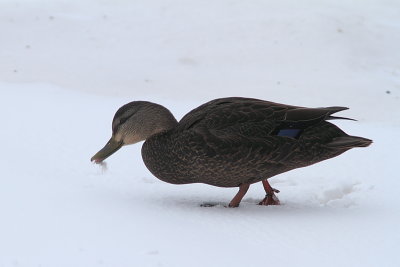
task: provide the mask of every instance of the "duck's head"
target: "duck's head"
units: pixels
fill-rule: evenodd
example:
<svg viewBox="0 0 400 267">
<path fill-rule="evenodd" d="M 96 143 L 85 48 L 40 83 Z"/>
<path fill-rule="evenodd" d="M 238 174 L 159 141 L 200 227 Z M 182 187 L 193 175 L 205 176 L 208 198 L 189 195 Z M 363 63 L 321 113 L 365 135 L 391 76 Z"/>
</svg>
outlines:
<svg viewBox="0 0 400 267">
<path fill-rule="evenodd" d="M 112 135 L 110 139 L 103 148 L 90 159 L 96 163 L 100 163 L 110 156 L 124 145 L 134 144 L 144 140 L 155 134 L 172 128 L 176 126 L 177 122 L 171 112 L 163 106 L 154 103 L 143 101 L 135 101 L 127 104 L 118 109 L 112 121 Z"/>
</svg>

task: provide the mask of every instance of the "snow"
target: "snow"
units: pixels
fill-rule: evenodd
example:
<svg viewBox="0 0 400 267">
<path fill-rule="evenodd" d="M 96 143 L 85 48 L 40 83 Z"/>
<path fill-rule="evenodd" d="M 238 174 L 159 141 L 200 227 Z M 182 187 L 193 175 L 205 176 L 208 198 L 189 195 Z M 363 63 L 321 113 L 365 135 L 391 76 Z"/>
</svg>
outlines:
<svg viewBox="0 0 400 267">
<path fill-rule="evenodd" d="M 0 2 L 0 60 L 0 120 L 2 124 L 0 167 L 0 266 L 266 266 L 400 266 L 400 223 L 398 159 L 400 128 L 400 2 L 392 0 L 340 1 L 287 0 L 279 1 L 182 1 L 178 0 L 128 1 L 90 0 L 86 1 L 4 0 Z M 198 184 L 176 186 L 161 182 L 152 176 L 141 161 L 140 144 L 123 148 L 107 160 L 107 167 L 90 164 L 90 157 L 101 148 L 110 137 L 112 116 L 120 106 L 132 100 L 147 100 L 165 105 L 179 118 L 192 109 L 208 100 L 224 96 L 245 96 L 310 107 L 340 105 L 352 108 L 339 115 L 355 118 L 359 122 L 345 121 L 334 122 L 349 133 L 374 139 L 372 147 L 352 150 L 338 157 L 309 167 L 288 172 L 270 179 L 272 185 L 280 190 L 281 206 L 263 207 L 255 205 L 264 195 L 261 183 L 252 186 L 238 209 L 224 208 L 238 190 Z M 222 203 L 212 208 L 199 207 L 204 202 Z"/>
</svg>

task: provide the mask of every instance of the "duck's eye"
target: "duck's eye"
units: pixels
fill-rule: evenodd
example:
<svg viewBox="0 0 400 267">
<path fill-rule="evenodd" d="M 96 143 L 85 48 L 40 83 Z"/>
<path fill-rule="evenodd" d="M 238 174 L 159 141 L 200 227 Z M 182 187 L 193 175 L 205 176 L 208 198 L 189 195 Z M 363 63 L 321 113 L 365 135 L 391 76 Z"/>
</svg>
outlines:
<svg viewBox="0 0 400 267">
<path fill-rule="evenodd" d="M 121 125 L 125 123 L 132 115 L 131 116 L 127 116 L 120 119 L 118 125 Z"/>
<path fill-rule="evenodd" d="M 131 116 L 125 116 L 127 117 L 123 117 L 114 121 L 112 129 L 113 129 L 113 132 L 117 131 L 119 127 L 120 128 Z"/>
</svg>

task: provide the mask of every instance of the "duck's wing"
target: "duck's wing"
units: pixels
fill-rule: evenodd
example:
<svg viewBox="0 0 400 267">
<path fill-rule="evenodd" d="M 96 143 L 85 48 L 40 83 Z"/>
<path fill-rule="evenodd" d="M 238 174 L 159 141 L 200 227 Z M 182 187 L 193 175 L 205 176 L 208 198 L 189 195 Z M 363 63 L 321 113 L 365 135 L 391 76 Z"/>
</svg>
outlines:
<svg viewBox="0 0 400 267">
<path fill-rule="evenodd" d="M 218 135 L 234 135 L 249 138 L 265 138 L 268 136 L 283 136 L 297 138 L 301 131 L 324 120 L 335 119 L 347 119 L 345 118 L 330 116 L 334 113 L 348 108 L 343 107 L 309 108 L 287 105 L 255 99 L 245 98 L 233 97 L 227 98 L 217 99 L 204 104 L 193 110 L 183 117 L 179 123 L 178 127 L 179 131 L 191 130 L 201 132 L 208 131 Z"/>
<path fill-rule="evenodd" d="M 179 125 L 180 130 L 186 130 L 206 127 L 207 129 L 220 130 L 227 130 L 231 127 L 237 127 L 243 124 L 262 122 L 272 118 L 277 115 L 290 109 L 295 108 L 294 106 L 283 105 L 271 102 L 256 99 L 234 97 L 230 98 L 223 98 L 214 100 L 206 103 L 193 110 L 187 114 L 180 120 Z"/>
<path fill-rule="evenodd" d="M 313 108 L 308 108 L 286 105 L 254 99 L 240 98 L 225 98 L 209 102 L 195 109 L 182 118 L 173 134 L 174 148 L 171 157 L 178 158 L 188 166 L 205 166 L 200 173 L 196 173 L 197 167 L 193 167 L 193 177 L 198 177 L 197 181 L 220 186 L 237 186 L 243 183 L 253 183 L 292 169 L 306 166 L 337 155 L 345 151 L 345 149 L 337 152 L 326 144 L 337 140 L 334 145 L 348 145 L 349 141 L 339 138 L 347 135 L 336 126 L 323 120 L 334 119 L 333 113 L 347 109 L 343 107 Z"/>
</svg>

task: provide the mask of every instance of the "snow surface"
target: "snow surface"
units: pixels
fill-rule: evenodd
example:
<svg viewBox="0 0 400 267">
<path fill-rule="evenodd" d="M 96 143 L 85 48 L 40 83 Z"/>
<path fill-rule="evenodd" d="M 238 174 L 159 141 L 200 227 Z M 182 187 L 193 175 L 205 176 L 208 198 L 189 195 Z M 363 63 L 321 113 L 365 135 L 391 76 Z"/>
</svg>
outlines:
<svg viewBox="0 0 400 267">
<path fill-rule="evenodd" d="M 387 0 L 321 1 L 270 0 L 238 1 L 233 0 L 207 1 L 156 0 L 152 1 L 103 0 L 77 1 L 21 1 L 1 0 L 0 5 L 0 119 L 1 123 L 0 190 L 0 266 L 273 266 L 400 266 L 399 156 L 400 112 L 400 2 Z M 140 156 L 140 145 L 126 146 L 107 160 L 107 170 L 90 163 L 89 158 L 101 148 L 110 137 L 112 117 L 119 106 L 133 100 L 147 100 L 163 104 L 179 118 L 202 102 L 222 96 L 245 96 L 310 107 L 340 105 L 352 107 L 340 115 L 356 118 L 359 122 L 337 121 L 338 125 L 349 133 L 374 139 L 374 143 L 370 148 L 355 149 L 335 158 L 316 165 L 282 174 L 269 180 L 280 191 L 279 197 L 283 205 L 275 207 L 262 207 L 255 204 L 264 196 L 261 184 L 252 185 L 239 209 L 223 208 L 237 191 L 198 184 L 177 186 L 160 182 L 147 171 Z M 223 203 L 211 209 L 199 205 L 207 201 Z"/>
</svg>

